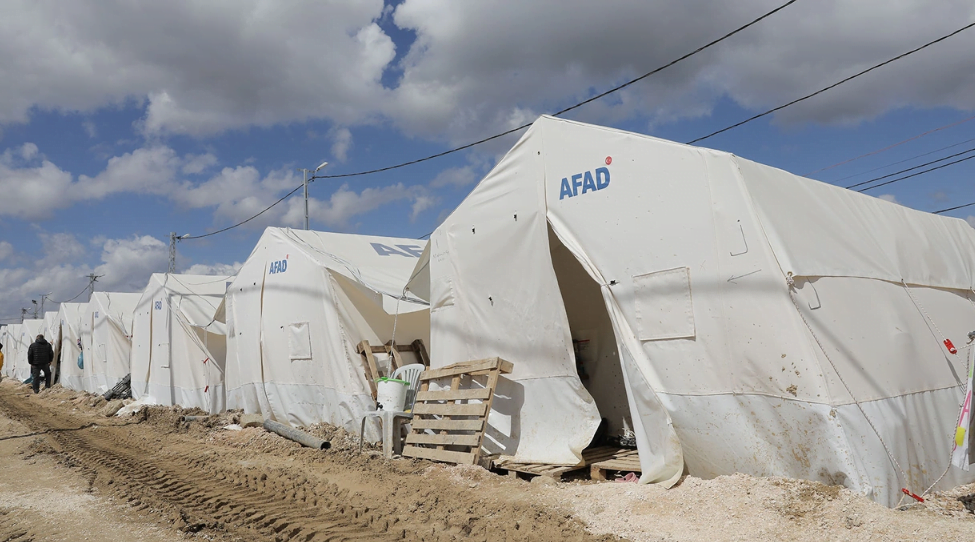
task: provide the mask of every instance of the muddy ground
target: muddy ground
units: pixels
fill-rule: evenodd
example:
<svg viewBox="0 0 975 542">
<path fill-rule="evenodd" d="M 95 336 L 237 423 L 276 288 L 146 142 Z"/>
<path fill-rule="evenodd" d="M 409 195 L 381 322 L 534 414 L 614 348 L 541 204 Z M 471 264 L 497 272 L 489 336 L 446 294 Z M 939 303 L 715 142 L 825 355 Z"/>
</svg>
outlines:
<svg viewBox="0 0 975 542">
<path fill-rule="evenodd" d="M 631 540 L 635 541 L 748 540 L 975 540 L 975 518 L 955 497 L 975 492 L 975 487 L 958 488 L 905 510 L 890 510 L 839 487 L 786 479 L 761 479 L 738 475 L 706 480 L 687 477 L 672 490 L 626 483 L 594 483 L 584 479 L 561 483 L 540 477 L 531 482 L 497 475 L 476 467 L 458 467 L 411 460 L 384 461 L 374 448 L 359 456 L 356 439 L 339 429 L 319 425 L 308 430 L 330 440 L 334 448 L 325 452 L 308 449 L 257 428 L 224 429 L 238 420 L 233 413 L 194 423 L 181 422 L 179 408 L 152 407 L 124 417 L 106 417 L 104 400 L 57 387 L 34 396 L 26 386 L 7 380 L 0 384 L 0 541 L 123 540 L 130 542 L 197 539 L 223 541 L 292 540 Z"/>
</svg>

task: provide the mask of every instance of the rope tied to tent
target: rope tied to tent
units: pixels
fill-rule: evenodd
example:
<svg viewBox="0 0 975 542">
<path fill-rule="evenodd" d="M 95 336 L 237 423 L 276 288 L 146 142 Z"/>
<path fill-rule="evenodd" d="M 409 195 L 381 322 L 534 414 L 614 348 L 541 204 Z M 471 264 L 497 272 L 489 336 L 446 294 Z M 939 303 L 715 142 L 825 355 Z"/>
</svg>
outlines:
<svg viewBox="0 0 975 542">
<path fill-rule="evenodd" d="M 790 297 L 802 321 L 809 331 L 814 340 L 831 366 L 838 379 L 844 387 L 863 417 L 875 434 L 883 447 L 891 464 L 895 467 L 905 486 L 908 486 L 908 476 L 894 456 L 891 450 L 866 412 L 839 371 L 835 363 L 829 355 L 824 345 L 801 310 L 796 298 L 795 278 L 790 270 L 785 278 L 788 286 Z M 904 495 L 911 495 L 907 487 L 903 487 Z"/>
<path fill-rule="evenodd" d="M 932 333 L 936 333 L 941 339 L 941 343 L 943 344 L 950 354 L 955 355 L 959 352 L 952 342 L 952 341 L 943 334 L 935 322 L 915 297 L 903 278 L 901 282 L 915 306 L 921 314 Z"/>
<path fill-rule="evenodd" d="M 954 448 L 949 453 L 948 465 L 944 471 L 934 483 L 926 490 L 922 494 L 922 496 L 927 495 L 948 473 L 952 464 Z M 966 380 L 972 373 L 972 366 L 975 356 L 975 354 L 969 353 L 967 357 L 968 363 L 966 374 Z M 975 346 L 975 331 L 968 333 L 969 342 L 960 350 L 966 350 Z M 965 407 L 965 399 L 963 398 L 960 404 L 958 414 L 956 418 L 960 420 Z M 966 294 L 966 298 L 975 309 L 975 302 Z M 961 386 L 967 386 L 967 380 L 959 385 Z M 975 293 L 975 289 L 970 288 L 970 292 Z M 948 438 L 952 438 L 951 433 Z M 907 291 L 910 295 L 910 290 Z"/>
</svg>

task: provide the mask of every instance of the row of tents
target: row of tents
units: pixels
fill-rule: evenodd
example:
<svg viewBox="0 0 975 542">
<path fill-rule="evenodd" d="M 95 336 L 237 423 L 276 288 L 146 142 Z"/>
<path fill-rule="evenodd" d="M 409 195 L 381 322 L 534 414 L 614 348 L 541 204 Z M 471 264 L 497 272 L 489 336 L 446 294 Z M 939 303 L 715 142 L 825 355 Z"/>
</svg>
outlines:
<svg viewBox="0 0 975 542">
<path fill-rule="evenodd" d="M 268 228 L 235 277 L 155 274 L 142 294 L 96 293 L 88 304 L 63 304 L 58 314 L 5 327 L 6 375 L 27 378 L 25 351 L 33 334 L 51 334 L 60 351 L 62 384 L 75 389 L 102 392 L 129 373 L 135 397 L 218 412 L 236 407 L 296 425 L 327 422 L 353 430 L 374 403 L 357 348 L 362 341 L 378 344 L 424 341 L 433 367 L 499 355 L 515 368 L 496 388 L 485 446 L 488 452 L 518 462 L 575 465 L 597 432 L 632 436 L 638 448 L 644 483 L 673 484 L 685 471 L 703 478 L 732 473 L 803 478 L 847 486 L 889 506 L 898 503 L 904 488 L 919 493 L 975 481 L 968 467 L 972 356 L 967 337 L 975 328 L 975 231 L 964 221 L 920 212 L 720 152 L 551 117 L 541 117 L 426 242 L 416 240 Z"/>
</svg>

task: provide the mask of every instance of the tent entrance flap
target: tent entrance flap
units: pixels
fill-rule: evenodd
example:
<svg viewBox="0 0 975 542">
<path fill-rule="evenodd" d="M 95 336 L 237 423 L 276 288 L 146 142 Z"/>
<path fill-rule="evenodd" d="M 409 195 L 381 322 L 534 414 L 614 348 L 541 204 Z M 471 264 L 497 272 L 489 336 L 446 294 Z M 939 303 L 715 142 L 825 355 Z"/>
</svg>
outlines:
<svg viewBox="0 0 975 542">
<path fill-rule="evenodd" d="M 593 398 L 601 417 L 605 422 L 605 437 L 621 437 L 630 433 L 633 427 L 614 329 L 598 284 L 590 276 L 572 253 L 558 238 L 549 225 L 549 244 L 554 268 L 569 324 L 577 370 L 582 384 Z"/>
</svg>

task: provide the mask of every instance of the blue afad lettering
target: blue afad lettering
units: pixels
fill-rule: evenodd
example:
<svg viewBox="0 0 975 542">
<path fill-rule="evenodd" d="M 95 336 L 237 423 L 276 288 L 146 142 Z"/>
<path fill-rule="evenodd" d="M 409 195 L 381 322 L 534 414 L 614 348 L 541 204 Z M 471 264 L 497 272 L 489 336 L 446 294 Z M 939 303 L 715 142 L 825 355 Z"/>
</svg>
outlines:
<svg viewBox="0 0 975 542">
<path fill-rule="evenodd" d="M 286 272 L 288 260 L 281 260 L 279 261 L 275 261 L 271 263 L 269 270 L 269 274 L 275 274 L 282 273 Z"/>
<path fill-rule="evenodd" d="M 610 173 L 607 167 L 600 167 L 591 172 L 590 170 L 583 173 L 572 175 L 570 182 L 570 177 L 563 178 L 561 182 L 560 193 L 559 199 L 561 200 L 567 197 L 572 197 L 592 191 L 596 191 L 604 189 L 608 187 L 610 183 Z"/>
<path fill-rule="evenodd" d="M 396 245 L 396 248 L 391 247 L 380 243 L 370 243 L 379 256 L 398 255 L 396 256 L 413 257 L 418 258 L 422 255 L 423 247 L 418 245 Z"/>
</svg>

